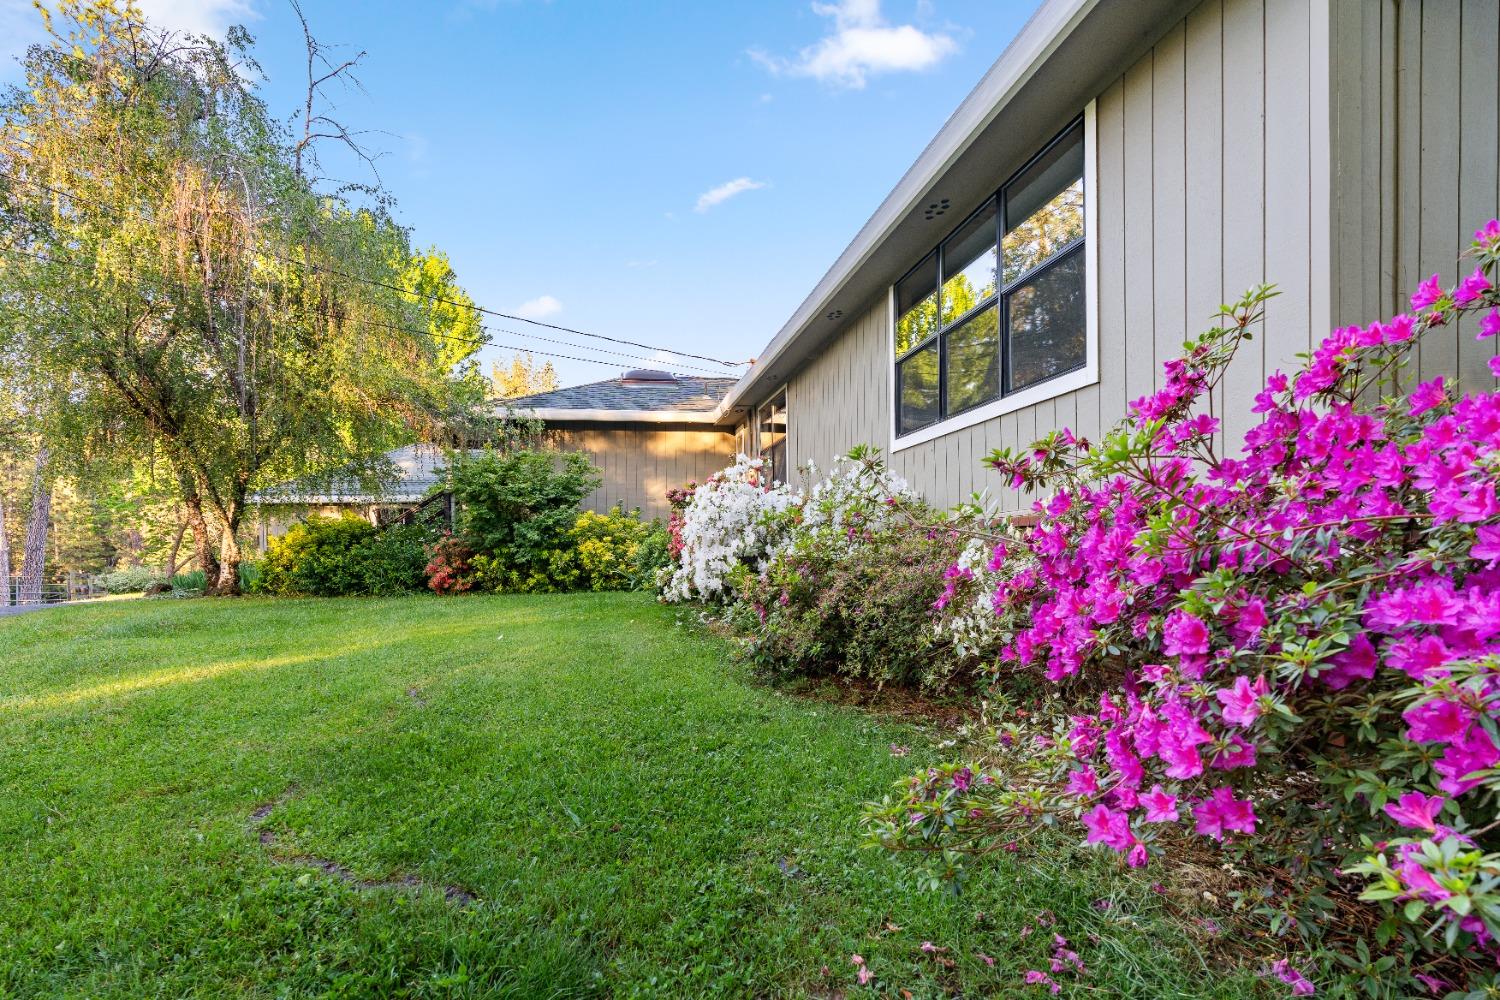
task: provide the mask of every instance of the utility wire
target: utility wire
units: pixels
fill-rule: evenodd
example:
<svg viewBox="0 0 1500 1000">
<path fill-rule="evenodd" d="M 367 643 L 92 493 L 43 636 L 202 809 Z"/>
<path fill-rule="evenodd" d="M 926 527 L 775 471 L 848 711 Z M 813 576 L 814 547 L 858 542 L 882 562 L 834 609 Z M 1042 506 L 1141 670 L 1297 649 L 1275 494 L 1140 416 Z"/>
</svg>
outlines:
<svg viewBox="0 0 1500 1000">
<path fill-rule="evenodd" d="M 682 357 L 705 361 L 729 368 L 743 367 L 747 362 L 737 362 L 589 332 L 488 308 L 472 302 L 463 302 L 434 295 L 429 295 L 372 278 L 356 275 L 326 266 L 285 257 L 270 251 L 209 235 L 210 239 L 241 250 L 256 252 L 295 267 L 302 267 L 435 302 L 457 306 L 500 318 L 529 324 L 571 334 L 654 351 L 661 351 Z M 110 207 L 25 177 L 12 177 L 14 181 L 108 212 L 114 211 Z M 160 223 L 191 235 L 202 235 L 196 231 L 166 220 L 156 220 Z"/>
<path fill-rule="evenodd" d="M 544 357 L 603 365 L 614 368 L 621 364 L 643 359 L 631 356 L 610 356 L 606 358 L 579 357 L 548 350 L 538 349 L 522 344 L 503 343 L 486 338 L 471 338 L 380 321 L 367 319 L 361 321 L 362 325 L 368 325 L 449 341 L 523 351 Z M 2 246 L 0 252 L 21 254 L 46 263 L 85 269 L 89 266 L 85 262 L 65 260 L 12 246 Z M 522 337 L 547 340 L 514 330 L 504 330 L 503 332 Z M 584 350 L 600 350 L 581 345 L 568 345 Z M 707 375 L 700 368 L 692 370 Z"/>
</svg>

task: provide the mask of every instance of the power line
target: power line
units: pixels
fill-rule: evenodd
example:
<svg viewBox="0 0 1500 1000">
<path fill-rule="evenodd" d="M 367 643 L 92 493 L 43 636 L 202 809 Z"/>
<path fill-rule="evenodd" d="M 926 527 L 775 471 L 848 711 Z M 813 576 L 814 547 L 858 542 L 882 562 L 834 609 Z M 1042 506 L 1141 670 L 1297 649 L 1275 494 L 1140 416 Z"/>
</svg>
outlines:
<svg viewBox="0 0 1500 1000">
<path fill-rule="evenodd" d="M 597 364 L 613 368 L 623 363 L 627 365 L 636 360 L 647 360 L 631 356 L 613 356 L 602 358 L 579 357 L 558 352 L 533 348 L 529 345 L 498 342 L 487 338 L 472 338 L 422 329 L 370 319 L 360 321 L 364 325 L 374 326 L 419 336 L 425 336 L 448 341 L 523 351 L 549 358 Z M 86 262 L 65 260 L 12 246 L 2 246 L 0 252 L 21 254 L 46 263 L 87 269 Z M 502 330 L 513 335 L 538 339 L 548 339 L 510 330 Z M 598 350 L 582 345 L 572 345 L 584 350 Z M 692 371 L 704 374 L 700 368 Z M 488 333 L 488 328 L 480 327 Z"/>
<path fill-rule="evenodd" d="M 661 351 L 682 357 L 705 361 L 730 368 L 744 367 L 745 362 L 733 362 L 722 359 L 580 330 L 488 308 L 473 302 L 462 302 L 435 295 L 428 295 L 376 279 L 352 274 L 322 265 L 291 259 L 263 249 L 215 237 L 210 234 L 208 238 L 240 250 L 256 252 L 295 267 L 302 267 L 431 301 L 474 310 L 484 314 L 581 336 L 654 351 Z M 111 207 L 25 177 L 14 177 L 13 180 L 73 201 L 111 212 Z M 190 235 L 200 235 L 196 231 L 166 220 L 156 220 L 162 224 Z"/>
</svg>

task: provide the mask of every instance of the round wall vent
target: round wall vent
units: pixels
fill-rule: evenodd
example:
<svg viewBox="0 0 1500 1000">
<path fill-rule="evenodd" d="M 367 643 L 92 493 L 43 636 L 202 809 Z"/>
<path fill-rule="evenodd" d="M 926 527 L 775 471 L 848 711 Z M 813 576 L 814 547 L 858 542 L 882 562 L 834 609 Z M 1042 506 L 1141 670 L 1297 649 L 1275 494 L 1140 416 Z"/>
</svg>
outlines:
<svg viewBox="0 0 1500 1000">
<path fill-rule="evenodd" d="M 928 220 L 932 220 L 944 214 L 950 208 L 950 201 L 946 197 L 932 202 L 924 209 L 924 217 Z"/>
</svg>

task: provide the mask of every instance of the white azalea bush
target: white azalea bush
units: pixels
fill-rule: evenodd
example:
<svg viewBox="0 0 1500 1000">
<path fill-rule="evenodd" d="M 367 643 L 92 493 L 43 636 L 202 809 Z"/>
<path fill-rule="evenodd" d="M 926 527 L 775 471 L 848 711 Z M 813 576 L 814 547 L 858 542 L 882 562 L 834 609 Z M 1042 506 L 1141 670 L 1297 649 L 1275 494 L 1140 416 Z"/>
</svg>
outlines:
<svg viewBox="0 0 1500 1000">
<path fill-rule="evenodd" d="M 790 524 L 784 515 L 802 505 L 803 495 L 784 484 L 768 482 L 762 460 L 740 455 L 734 464 L 696 487 L 672 525 L 676 563 L 666 574 L 661 596 L 668 602 L 721 601 L 731 596 L 727 578 L 741 564 L 762 564 Z"/>
<path fill-rule="evenodd" d="M 949 685 L 968 661 L 933 624 L 944 588 L 943 569 L 960 556 L 962 537 L 957 530 L 930 527 L 939 514 L 920 500 L 905 480 L 885 466 L 875 448 L 862 447 L 834 460 L 828 476 L 808 465 L 803 478 L 817 483 L 806 491 L 763 485 L 759 464 L 744 458 L 703 485 L 673 493 L 680 504 L 678 564 L 665 588 L 664 600 L 711 600 L 724 605 L 723 621 L 737 634 L 744 657 L 765 677 L 785 678 L 833 674 L 877 683 L 918 684 L 933 689 Z"/>
</svg>

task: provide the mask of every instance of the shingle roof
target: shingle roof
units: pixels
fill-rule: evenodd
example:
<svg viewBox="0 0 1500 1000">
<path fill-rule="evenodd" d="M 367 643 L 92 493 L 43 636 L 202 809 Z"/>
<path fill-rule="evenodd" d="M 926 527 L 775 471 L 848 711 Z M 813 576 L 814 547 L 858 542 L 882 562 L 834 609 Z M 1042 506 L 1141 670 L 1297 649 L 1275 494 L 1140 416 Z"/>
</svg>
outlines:
<svg viewBox="0 0 1500 1000">
<path fill-rule="evenodd" d="M 395 479 L 385 489 L 373 491 L 354 478 L 337 479 L 324 483 L 285 483 L 256 492 L 249 498 L 251 502 L 270 504 L 347 504 L 418 503 L 440 479 L 438 470 L 447 464 L 444 451 L 432 445 L 415 444 L 393 450 L 383 456 L 396 467 Z"/>
<path fill-rule="evenodd" d="M 503 405 L 519 410 L 550 409 L 707 412 L 712 410 L 736 382 L 735 378 L 677 376 L 675 381 L 645 382 L 614 379 L 569 387 L 503 401 Z"/>
</svg>

